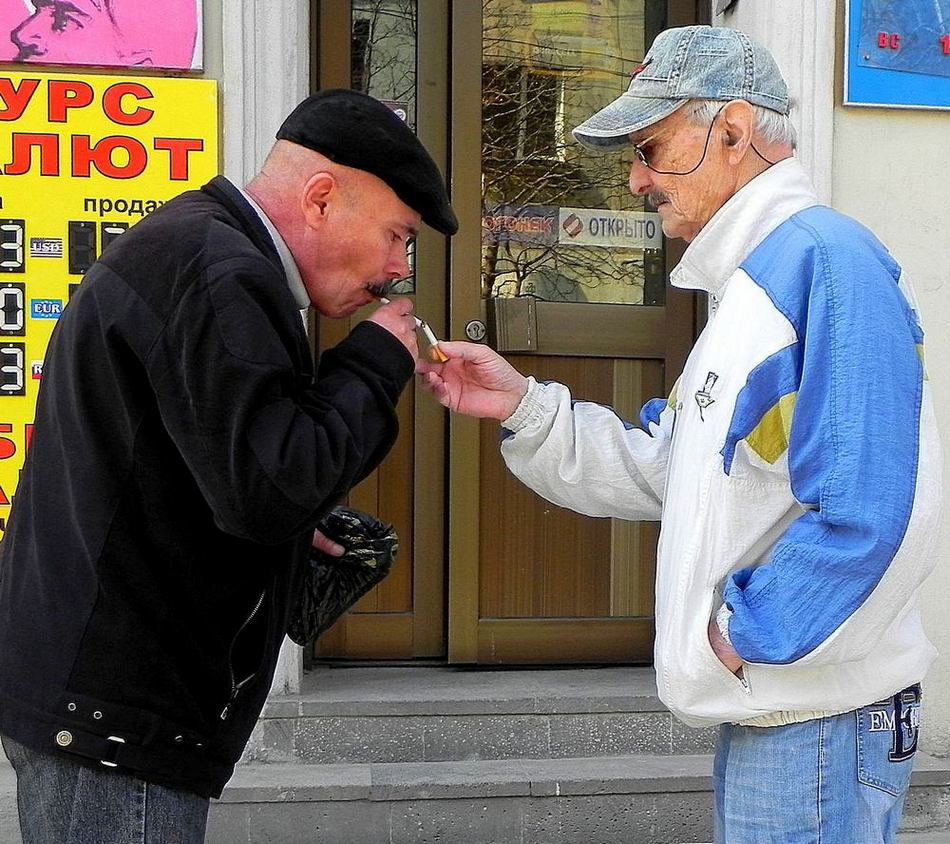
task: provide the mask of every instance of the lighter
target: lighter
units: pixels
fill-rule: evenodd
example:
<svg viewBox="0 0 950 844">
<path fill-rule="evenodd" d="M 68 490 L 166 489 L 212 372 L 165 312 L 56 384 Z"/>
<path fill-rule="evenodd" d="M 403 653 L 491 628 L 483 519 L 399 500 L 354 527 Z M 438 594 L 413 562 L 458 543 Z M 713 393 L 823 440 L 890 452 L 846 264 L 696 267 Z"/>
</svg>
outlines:
<svg viewBox="0 0 950 844">
<path fill-rule="evenodd" d="M 421 330 L 429 343 L 430 347 L 428 351 L 429 355 L 434 361 L 443 363 L 448 361 L 449 359 L 439 346 L 439 341 L 432 330 L 426 322 L 413 314 L 417 329 Z M 386 304 L 391 301 L 385 297 L 380 297 L 380 302 Z"/>
</svg>

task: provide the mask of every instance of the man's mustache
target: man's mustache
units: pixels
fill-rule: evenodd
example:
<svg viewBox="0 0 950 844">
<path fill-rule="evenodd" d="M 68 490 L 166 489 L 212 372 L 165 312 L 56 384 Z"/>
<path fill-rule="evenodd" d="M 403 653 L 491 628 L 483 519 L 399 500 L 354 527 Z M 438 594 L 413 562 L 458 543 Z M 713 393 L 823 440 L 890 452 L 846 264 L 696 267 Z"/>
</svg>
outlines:
<svg viewBox="0 0 950 844">
<path fill-rule="evenodd" d="M 392 286 L 392 281 L 381 281 L 379 282 L 373 283 L 367 286 L 369 292 L 378 297 L 389 296 Z"/>
<path fill-rule="evenodd" d="M 663 192 L 659 191 L 653 191 L 648 194 L 646 198 L 649 203 L 655 208 L 661 204 L 670 201 L 669 196 Z"/>
</svg>

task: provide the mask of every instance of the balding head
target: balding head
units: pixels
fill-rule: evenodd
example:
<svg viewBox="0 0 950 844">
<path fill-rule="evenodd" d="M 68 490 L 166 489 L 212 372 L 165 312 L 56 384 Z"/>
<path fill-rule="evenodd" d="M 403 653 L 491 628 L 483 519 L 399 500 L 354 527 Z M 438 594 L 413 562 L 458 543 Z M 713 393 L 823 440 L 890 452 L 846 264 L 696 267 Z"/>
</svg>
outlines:
<svg viewBox="0 0 950 844">
<path fill-rule="evenodd" d="M 373 174 L 337 163 L 318 152 L 285 140 L 276 141 L 259 174 L 247 185 L 247 190 L 277 229 L 294 258 L 312 302 L 322 314 L 341 317 L 372 300 L 389 283 L 410 273 L 406 249 L 421 225 L 421 215 L 402 201 L 388 184 Z"/>
</svg>

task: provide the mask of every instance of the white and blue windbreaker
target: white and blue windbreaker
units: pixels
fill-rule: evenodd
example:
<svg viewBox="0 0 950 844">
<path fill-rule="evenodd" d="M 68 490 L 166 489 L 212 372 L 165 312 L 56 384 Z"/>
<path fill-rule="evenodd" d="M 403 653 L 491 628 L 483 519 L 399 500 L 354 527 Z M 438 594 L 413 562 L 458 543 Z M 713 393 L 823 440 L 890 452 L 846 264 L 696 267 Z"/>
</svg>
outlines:
<svg viewBox="0 0 950 844">
<path fill-rule="evenodd" d="M 501 452 L 512 473 L 551 502 L 593 516 L 662 521 L 657 564 L 655 666 L 660 697 L 683 721 L 698 726 L 724 722 L 800 720 L 801 713 L 846 711 L 882 699 L 921 679 L 936 655 L 921 626 L 917 596 L 933 564 L 941 497 L 941 457 L 923 354 L 923 337 L 913 297 L 897 263 L 872 234 L 853 220 L 820 205 L 802 167 L 792 158 L 773 166 L 734 195 L 692 241 L 671 279 L 676 286 L 708 291 L 712 313 L 670 397 L 645 404 L 638 428 L 622 420 L 610 408 L 573 399 L 566 386 L 533 382 L 516 412 L 505 423 Z M 708 643 L 707 625 L 724 601 L 732 612 L 727 632 L 746 665 L 742 682 L 719 662 Z"/>
</svg>

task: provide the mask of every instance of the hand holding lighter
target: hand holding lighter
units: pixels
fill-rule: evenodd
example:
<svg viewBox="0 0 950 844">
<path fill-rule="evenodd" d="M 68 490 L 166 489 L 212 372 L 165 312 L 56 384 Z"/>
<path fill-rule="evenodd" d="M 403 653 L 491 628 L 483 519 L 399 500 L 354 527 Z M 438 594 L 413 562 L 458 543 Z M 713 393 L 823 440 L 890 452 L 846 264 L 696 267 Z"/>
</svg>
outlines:
<svg viewBox="0 0 950 844">
<path fill-rule="evenodd" d="M 417 329 L 421 330 L 426 338 L 430 345 L 428 352 L 430 358 L 437 362 L 443 363 L 448 361 L 449 359 L 439 346 L 439 340 L 426 322 L 413 314 Z M 391 301 L 385 297 L 380 297 L 380 303 L 387 304 Z"/>
</svg>

